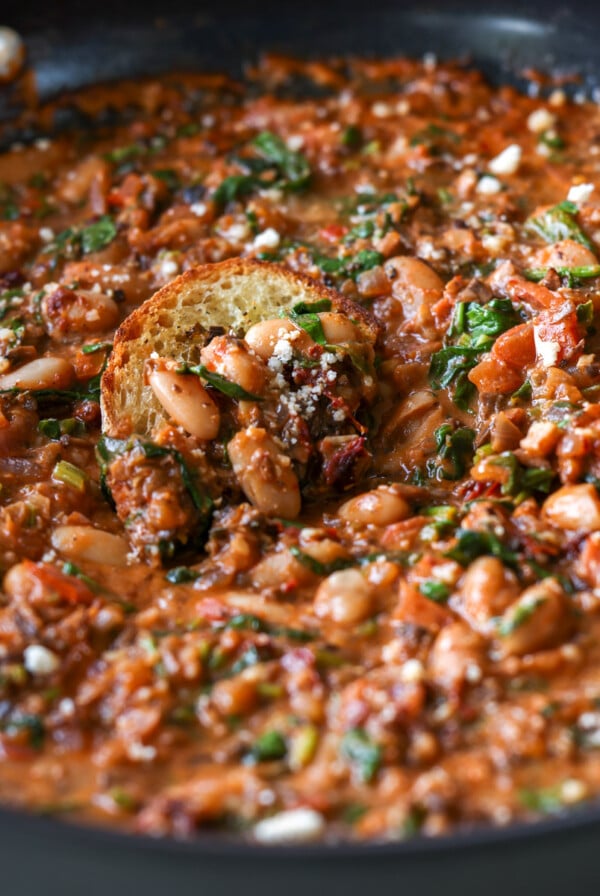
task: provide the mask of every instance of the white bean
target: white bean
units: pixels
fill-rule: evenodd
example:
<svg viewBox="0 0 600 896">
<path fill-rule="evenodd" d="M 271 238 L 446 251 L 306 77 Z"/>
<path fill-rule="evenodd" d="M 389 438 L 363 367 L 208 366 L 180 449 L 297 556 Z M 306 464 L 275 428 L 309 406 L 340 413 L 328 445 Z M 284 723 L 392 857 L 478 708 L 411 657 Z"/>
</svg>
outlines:
<svg viewBox="0 0 600 896">
<path fill-rule="evenodd" d="M 317 591 L 314 602 L 314 610 L 316 615 L 321 618 L 325 618 L 342 625 L 354 625 L 366 619 L 373 613 L 373 590 L 371 585 L 361 573 L 355 569 L 338 570 L 328 576 L 321 584 Z"/>
<path fill-rule="evenodd" d="M 273 438 L 262 428 L 250 427 L 238 433 L 228 444 L 228 453 L 236 476 L 244 492 L 252 504 L 265 514 L 291 519 L 296 518 L 300 511 L 301 503 L 299 484 L 290 459 L 280 451 Z"/>
<path fill-rule="evenodd" d="M 499 620 L 500 647 L 504 656 L 515 655 L 520 656 L 553 646 L 566 638 L 572 626 L 572 617 L 565 593 L 556 580 L 549 578 L 526 589 L 520 596 L 505 612 Z"/>
<path fill-rule="evenodd" d="M 396 256 L 385 263 L 384 269 L 392 284 L 392 294 L 401 303 L 406 320 L 414 318 L 421 309 L 427 309 L 442 297 L 444 286 L 443 281 L 427 264 L 419 259 L 409 256 Z"/>
<path fill-rule="evenodd" d="M 361 333 L 359 329 L 346 315 L 335 312 L 322 312 L 318 314 L 325 337 L 328 343 L 333 344 L 337 344 L 362 341 Z"/>
<path fill-rule="evenodd" d="M 497 557 L 481 557 L 472 562 L 464 576 L 461 591 L 455 602 L 455 607 L 466 619 L 472 627 L 483 634 L 493 632 L 495 621 L 517 597 L 519 593 L 518 580 L 512 571 L 508 570 Z"/>
<path fill-rule="evenodd" d="M 410 507 L 404 498 L 395 491 L 393 487 L 387 486 L 381 486 L 377 488 L 352 498 L 341 505 L 338 511 L 338 516 L 346 522 L 364 526 L 369 525 L 384 526 L 401 521 L 409 517 L 411 512 Z"/>
<path fill-rule="evenodd" d="M 244 343 L 229 336 L 217 336 L 201 351 L 201 360 L 203 365 L 238 385 L 250 394 L 260 395 L 264 390 L 267 377 L 267 369 L 262 359 L 251 353 Z"/>
<path fill-rule="evenodd" d="M 571 531 L 578 530 L 589 532 L 600 530 L 600 499 L 594 486 L 590 482 L 580 484 L 566 485 L 558 489 L 545 500 L 542 511 L 547 520 L 555 526 Z"/>
<path fill-rule="evenodd" d="M 251 327 L 245 335 L 245 341 L 256 354 L 267 362 L 273 355 L 275 348 L 280 341 L 288 343 L 291 349 L 302 350 L 314 344 L 306 332 L 294 325 L 292 321 L 286 318 L 281 319 L 277 318 L 259 322 Z M 287 355 L 289 350 L 284 346 Z"/>
<path fill-rule="evenodd" d="M 74 371 L 72 365 L 63 358 L 55 357 L 42 357 L 29 362 L 21 367 L 0 377 L 0 390 L 16 388 L 21 389 L 39 390 L 46 389 L 64 389 L 71 385 L 74 379 Z"/>
<path fill-rule="evenodd" d="M 56 527 L 51 534 L 51 544 L 58 552 L 75 561 L 89 561 L 119 567 L 127 566 L 128 545 L 124 537 L 88 526 L 66 525 Z"/>
<path fill-rule="evenodd" d="M 103 293 L 90 290 L 76 290 L 60 287 L 52 292 L 45 295 L 41 303 L 41 312 L 49 332 L 54 337 L 62 335 L 68 336 L 73 333 L 98 333 L 113 328 L 119 319 L 119 309 L 113 299 Z"/>
<path fill-rule="evenodd" d="M 201 440 L 213 440 L 218 434 L 220 423 L 220 410 L 196 375 L 178 373 L 154 360 L 151 370 L 147 374 L 147 380 L 155 396 L 167 414 L 190 434 Z"/>
</svg>

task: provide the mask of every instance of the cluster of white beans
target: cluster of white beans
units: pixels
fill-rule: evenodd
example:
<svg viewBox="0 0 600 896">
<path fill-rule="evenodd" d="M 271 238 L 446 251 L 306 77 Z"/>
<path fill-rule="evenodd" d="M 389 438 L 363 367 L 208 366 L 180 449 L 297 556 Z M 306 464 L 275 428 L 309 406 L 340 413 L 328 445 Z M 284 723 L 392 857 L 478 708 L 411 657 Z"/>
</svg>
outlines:
<svg viewBox="0 0 600 896">
<path fill-rule="evenodd" d="M 317 616 L 344 626 L 353 626 L 367 619 L 374 613 L 377 585 L 371 581 L 366 571 L 352 568 L 332 572 L 320 585 L 315 595 L 314 609 Z M 402 521 L 411 515 L 411 507 L 394 486 L 380 486 L 348 500 L 338 509 L 338 516 L 344 523 L 361 528 L 368 526 L 381 527 Z"/>
<path fill-rule="evenodd" d="M 56 340 L 63 332 L 69 340 L 75 334 L 85 337 L 112 329 L 118 321 L 119 309 L 113 299 L 103 293 L 87 290 L 75 291 L 59 287 L 46 293 L 42 300 L 40 309 L 47 332 Z M 58 356 L 48 355 L 30 361 L 16 369 L 0 375 L 0 391 L 16 388 L 37 391 L 45 389 L 68 389 L 75 381 L 75 371 L 72 364 L 66 359 Z"/>
<path fill-rule="evenodd" d="M 280 449 L 275 439 L 262 427 L 250 426 L 237 433 L 228 445 L 228 453 L 236 478 L 249 501 L 265 514 L 292 519 L 299 515 L 301 504 L 300 487 L 291 460 Z M 263 395 L 269 379 L 269 371 L 266 364 L 273 354 L 278 341 L 285 335 L 293 335 L 295 347 L 302 352 L 314 344 L 309 335 L 288 319 L 278 318 L 257 323 L 249 329 L 243 342 L 228 336 L 216 336 L 201 352 L 201 363 L 252 395 Z M 220 425 L 220 413 L 217 405 L 196 375 L 178 372 L 178 365 L 173 360 L 159 358 L 147 362 L 145 372 L 146 381 L 168 417 L 190 434 L 203 442 L 217 438 Z M 332 344 L 361 341 L 360 329 L 343 314 L 322 311 L 319 316 L 326 340 Z"/>
</svg>

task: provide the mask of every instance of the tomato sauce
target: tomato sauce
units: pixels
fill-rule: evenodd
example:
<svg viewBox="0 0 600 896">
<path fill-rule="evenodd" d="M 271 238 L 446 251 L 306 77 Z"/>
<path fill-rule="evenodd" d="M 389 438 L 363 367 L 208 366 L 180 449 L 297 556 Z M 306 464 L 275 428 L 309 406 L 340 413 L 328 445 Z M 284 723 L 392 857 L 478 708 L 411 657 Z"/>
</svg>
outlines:
<svg viewBox="0 0 600 896">
<path fill-rule="evenodd" d="M 302 63 L 270 56 L 240 84 L 225 77 L 179 76 L 91 89 L 28 112 L 7 130 L 0 160 L 0 768 L 0 794 L 6 804 L 156 835 L 190 836 L 209 827 L 268 843 L 291 839 L 394 839 L 563 812 L 597 798 L 600 788 L 600 420 L 597 316 L 600 304 L 600 111 L 555 89 L 524 95 L 458 64 L 408 60 Z M 238 257 L 274 262 L 332 288 L 365 311 L 369 332 L 329 307 L 296 310 L 289 329 L 305 348 L 262 352 L 244 334 L 213 333 L 206 349 L 216 365 L 200 374 L 218 436 L 205 440 L 175 422 L 147 438 L 117 445 L 101 436 L 100 382 L 118 325 L 158 289 L 191 267 Z M 248 479 L 245 438 L 259 425 L 286 463 L 260 482 L 281 491 L 284 512 L 267 512 Z M 224 353 L 235 351 L 253 362 L 264 405 L 213 376 Z M 197 496 L 201 484 L 211 493 L 210 513 Z"/>
</svg>

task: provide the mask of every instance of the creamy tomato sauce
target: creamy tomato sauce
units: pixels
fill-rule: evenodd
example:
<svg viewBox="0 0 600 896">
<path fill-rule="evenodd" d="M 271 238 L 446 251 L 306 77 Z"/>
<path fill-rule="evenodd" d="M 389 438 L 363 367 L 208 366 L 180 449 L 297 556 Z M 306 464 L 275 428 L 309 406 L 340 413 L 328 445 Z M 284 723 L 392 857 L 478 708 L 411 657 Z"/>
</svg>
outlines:
<svg viewBox="0 0 600 896">
<path fill-rule="evenodd" d="M 302 64 L 271 57 L 243 82 L 189 76 L 93 89 L 28 114 L 8 131 L 0 161 L 0 775 L 3 803 L 139 831 L 189 836 L 208 827 L 269 843 L 288 839 L 397 838 L 557 813 L 596 798 L 600 790 L 600 415 L 597 329 L 600 233 L 600 112 L 555 90 L 536 98 L 488 85 L 478 73 L 456 65 L 406 61 Z M 239 256 L 275 262 L 322 282 L 364 308 L 367 329 L 327 305 L 296 309 L 270 343 L 264 334 L 211 332 L 195 373 L 215 414 L 207 430 L 170 423 L 150 436 L 101 439 L 100 380 L 118 324 L 161 286 L 192 266 Z M 281 464 L 256 483 L 245 452 L 258 429 Z M 251 379 L 235 381 L 243 364 Z"/>
</svg>

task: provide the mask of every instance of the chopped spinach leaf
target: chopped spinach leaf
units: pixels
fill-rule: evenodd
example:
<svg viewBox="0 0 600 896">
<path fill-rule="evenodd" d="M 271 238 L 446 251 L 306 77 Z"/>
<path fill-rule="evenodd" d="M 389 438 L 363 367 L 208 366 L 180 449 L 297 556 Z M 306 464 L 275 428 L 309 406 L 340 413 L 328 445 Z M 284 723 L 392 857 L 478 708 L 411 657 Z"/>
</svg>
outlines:
<svg viewBox="0 0 600 896">
<path fill-rule="evenodd" d="M 290 546 L 290 553 L 305 567 L 318 576 L 327 576 L 335 571 L 348 568 L 356 562 L 348 558 L 338 558 L 328 563 L 322 563 L 303 551 L 297 546 Z"/>
<path fill-rule="evenodd" d="M 526 223 L 527 228 L 550 244 L 569 239 L 576 241 L 595 253 L 596 248 L 579 224 L 577 220 L 578 209 L 575 203 L 566 200 L 543 212 L 538 216 L 529 218 Z"/>
<path fill-rule="evenodd" d="M 439 427 L 434 434 L 437 453 L 442 460 L 451 462 L 451 470 L 434 462 L 431 471 L 435 477 L 441 475 L 442 479 L 455 480 L 461 479 L 467 468 L 472 462 L 475 433 L 472 429 L 464 427 L 454 428 L 453 424 L 447 423 Z"/>
<path fill-rule="evenodd" d="M 279 136 L 269 131 L 263 131 L 253 140 L 253 145 L 259 152 L 263 158 L 276 166 L 279 172 L 279 180 L 277 185 L 285 189 L 296 191 L 305 187 L 310 179 L 311 172 L 307 159 L 299 152 L 290 150 Z"/>
<path fill-rule="evenodd" d="M 555 471 L 550 468 L 538 467 L 526 467 L 521 465 L 513 452 L 505 452 L 489 460 L 492 465 L 505 467 L 509 474 L 507 480 L 501 487 L 501 493 L 522 500 L 532 493 L 537 491 L 548 494 L 556 477 Z"/>
<path fill-rule="evenodd" d="M 340 140 L 343 145 L 351 149 L 355 149 L 359 147 L 362 141 L 362 134 L 360 128 L 355 125 L 349 125 L 341 132 Z"/>
<path fill-rule="evenodd" d="M 223 180 L 213 195 L 213 200 L 217 205 L 222 206 L 239 199 L 249 194 L 260 187 L 261 183 L 257 178 L 251 175 L 231 175 Z"/>
<path fill-rule="evenodd" d="M 445 556 L 455 560 L 463 566 L 467 566 L 474 560 L 481 556 L 495 556 L 507 565 L 513 567 L 517 567 L 517 555 L 503 544 L 496 535 L 490 532 L 461 529 L 457 531 L 457 543 L 453 548 L 446 552 Z"/>
<path fill-rule="evenodd" d="M 227 396 L 236 400 L 257 401 L 262 401 L 262 398 L 247 391 L 237 384 L 217 373 L 209 370 L 203 364 L 195 366 L 184 366 L 177 371 L 183 373 L 191 373 L 196 375 L 207 382 L 209 385 Z"/>
<path fill-rule="evenodd" d="M 45 735 L 45 728 L 43 720 L 39 715 L 28 713 L 26 714 L 17 714 L 6 720 L 0 721 L 0 731 L 3 731 L 10 735 L 24 730 L 28 733 L 30 746 L 34 749 L 38 750 L 42 748 Z"/>
<path fill-rule="evenodd" d="M 429 370 L 429 380 L 434 390 L 452 387 L 454 403 L 461 409 L 467 410 L 470 402 L 476 391 L 474 385 L 468 380 L 468 373 L 479 361 L 480 349 L 457 346 L 447 346 L 432 355 Z"/>
<path fill-rule="evenodd" d="M 180 584 L 189 583 L 195 581 L 199 578 L 200 573 L 195 570 L 183 566 L 179 566 L 169 570 L 165 576 L 166 580 L 173 584 Z"/>
<path fill-rule="evenodd" d="M 285 739 L 281 733 L 275 730 L 264 732 L 253 744 L 251 750 L 252 755 L 256 761 L 260 762 L 265 761 L 272 761 L 284 758 L 287 752 L 287 745 Z"/>
</svg>

